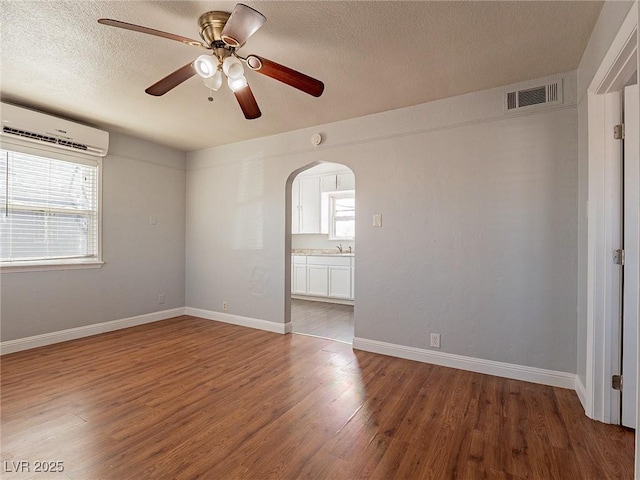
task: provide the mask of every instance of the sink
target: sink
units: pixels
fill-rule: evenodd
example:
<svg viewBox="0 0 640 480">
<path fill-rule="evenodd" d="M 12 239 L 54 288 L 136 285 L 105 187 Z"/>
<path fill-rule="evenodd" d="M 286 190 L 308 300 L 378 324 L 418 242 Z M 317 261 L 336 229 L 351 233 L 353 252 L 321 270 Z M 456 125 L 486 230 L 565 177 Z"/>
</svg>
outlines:
<svg viewBox="0 0 640 480">
<path fill-rule="evenodd" d="M 311 256 L 344 256 L 351 257 L 355 256 L 355 253 L 350 253 L 346 252 L 342 253 L 338 252 L 332 252 L 310 253 L 293 253 L 292 251 L 292 255 Z"/>
</svg>

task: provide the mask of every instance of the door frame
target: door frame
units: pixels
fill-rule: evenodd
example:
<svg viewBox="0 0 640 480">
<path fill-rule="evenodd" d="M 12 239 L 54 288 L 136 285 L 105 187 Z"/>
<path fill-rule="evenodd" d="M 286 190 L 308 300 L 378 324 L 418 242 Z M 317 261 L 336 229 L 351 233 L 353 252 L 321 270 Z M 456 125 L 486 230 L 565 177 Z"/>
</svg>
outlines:
<svg viewBox="0 0 640 480">
<path fill-rule="evenodd" d="M 607 423 L 619 422 L 619 396 L 611 388 L 611 378 L 620 356 L 619 320 L 616 316 L 617 291 L 614 284 L 615 270 L 612 260 L 613 246 L 615 238 L 615 217 L 617 207 L 615 193 L 611 188 L 611 180 L 615 175 L 616 150 L 608 140 L 612 135 L 609 125 L 615 98 L 607 94 L 621 90 L 638 66 L 638 2 L 632 6 L 587 90 L 588 127 L 587 279 L 587 334 L 586 357 L 586 382 L 583 401 L 586 416 Z M 638 448 L 636 444 L 636 461 L 638 461 Z"/>
<path fill-rule="evenodd" d="M 291 318 L 291 308 L 292 268 L 291 256 L 292 244 L 292 218 L 293 212 L 292 195 L 293 183 L 297 176 L 316 166 L 327 163 L 337 164 L 348 168 L 355 176 L 355 172 L 353 167 L 340 161 L 322 160 L 317 160 L 308 163 L 296 169 L 289 174 L 285 183 L 285 261 L 285 294 L 284 298 L 285 333 L 293 333 L 293 326 Z M 356 320 L 354 313 L 354 328 Z M 354 299 L 354 308 L 356 303 Z"/>
</svg>

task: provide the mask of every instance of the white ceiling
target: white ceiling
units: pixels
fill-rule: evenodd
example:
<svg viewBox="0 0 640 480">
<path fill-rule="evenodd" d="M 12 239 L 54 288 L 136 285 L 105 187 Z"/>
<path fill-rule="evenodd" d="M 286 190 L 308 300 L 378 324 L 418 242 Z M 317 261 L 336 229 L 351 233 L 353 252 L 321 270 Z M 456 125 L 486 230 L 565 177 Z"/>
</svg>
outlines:
<svg viewBox="0 0 640 480">
<path fill-rule="evenodd" d="M 246 74 L 263 115 L 257 120 L 245 120 L 231 91 L 224 85 L 212 102 L 207 101 L 209 91 L 196 76 L 159 98 L 145 94 L 144 89 L 193 59 L 205 50 L 160 38 L 97 24 L 97 19 L 107 17 L 198 39 L 197 17 L 208 10 L 231 11 L 237 2 L 167 1 L 82 1 L 60 2 L 0 1 L 1 43 L 1 95 L 4 100 L 189 151 L 366 115 L 576 69 L 603 2 L 512 1 L 508 2 L 282 1 L 245 2 L 267 16 L 267 22 L 238 53 L 256 53 L 324 81 L 325 94 L 317 99 L 253 71 Z"/>
</svg>

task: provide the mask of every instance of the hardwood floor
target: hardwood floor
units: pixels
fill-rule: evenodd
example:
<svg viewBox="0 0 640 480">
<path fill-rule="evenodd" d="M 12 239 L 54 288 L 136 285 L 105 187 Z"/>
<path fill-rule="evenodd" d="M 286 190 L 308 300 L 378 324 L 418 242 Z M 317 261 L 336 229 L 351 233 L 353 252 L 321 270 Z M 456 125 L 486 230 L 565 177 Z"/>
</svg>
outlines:
<svg viewBox="0 0 640 480">
<path fill-rule="evenodd" d="M 341 341 L 351 344 L 354 336 L 354 307 L 350 305 L 335 304 L 331 303 L 293 299 L 291 301 L 291 319 L 294 333 L 301 333 Z"/>
<path fill-rule="evenodd" d="M 629 479 L 633 477 L 634 434 L 621 428 L 587 420 L 573 391 L 488 376 L 352 350 L 351 345 L 300 335 L 281 335 L 190 317 L 182 317 L 1 357 L 1 402 L 3 479 L 154 479 L 301 478 L 324 479 L 370 478 L 383 479 L 483 479 Z M 35 461 L 63 461 L 63 473 L 47 474 L 33 472 Z M 14 472 L 20 461 L 29 462 L 30 472 Z"/>
</svg>

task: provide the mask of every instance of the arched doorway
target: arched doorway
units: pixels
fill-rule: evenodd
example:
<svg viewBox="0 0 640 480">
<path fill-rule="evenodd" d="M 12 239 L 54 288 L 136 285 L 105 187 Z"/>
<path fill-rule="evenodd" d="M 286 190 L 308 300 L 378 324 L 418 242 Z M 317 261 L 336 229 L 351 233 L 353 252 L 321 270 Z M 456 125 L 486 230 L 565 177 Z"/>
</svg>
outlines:
<svg viewBox="0 0 640 480">
<path fill-rule="evenodd" d="M 338 163 L 322 162 L 308 165 L 292 173 L 287 182 L 287 241 L 285 247 L 287 251 L 287 301 L 284 306 L 293 333 L 316 336 L 352 344 L 354 333 L 355 278 L 355 197 L 356 193 L 355 176 L 352 170 L 346 166 Z"/>
</svg>

